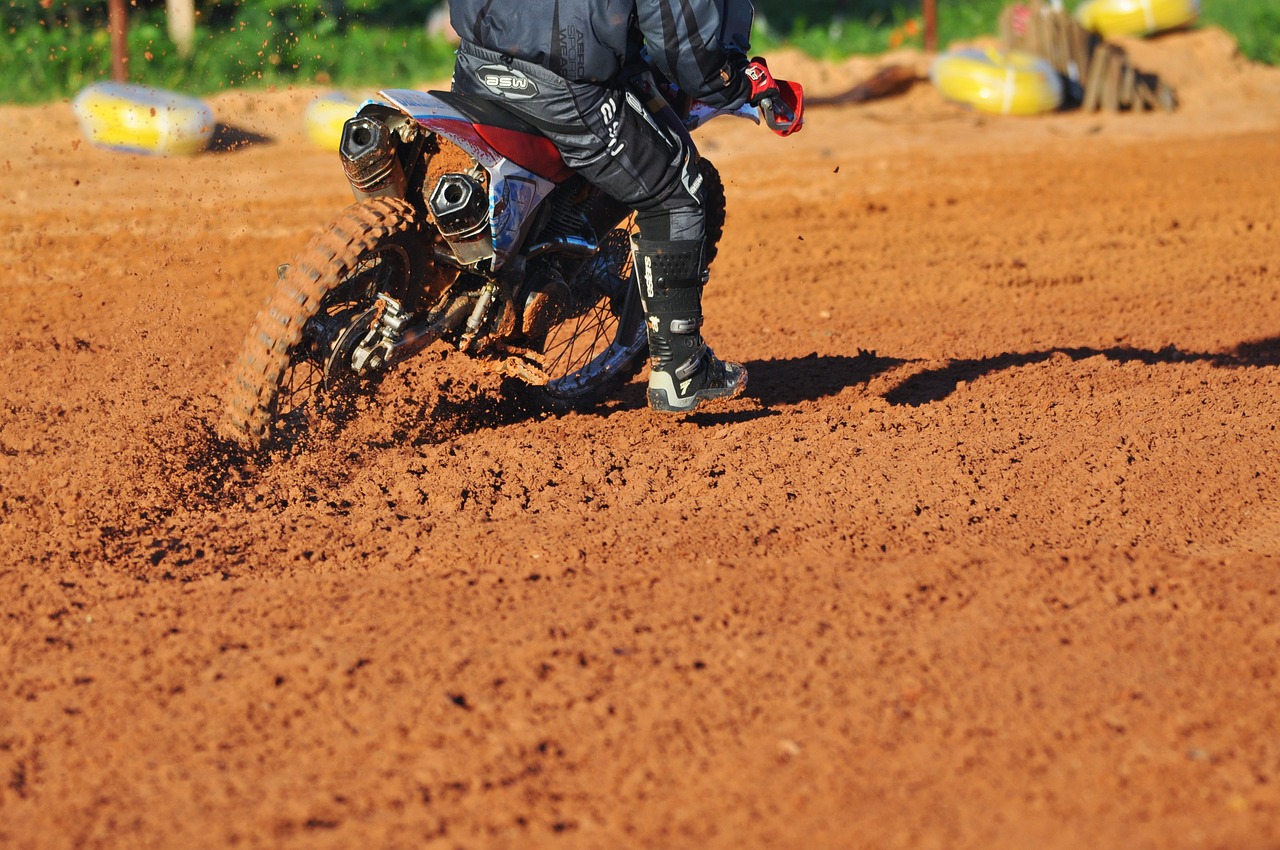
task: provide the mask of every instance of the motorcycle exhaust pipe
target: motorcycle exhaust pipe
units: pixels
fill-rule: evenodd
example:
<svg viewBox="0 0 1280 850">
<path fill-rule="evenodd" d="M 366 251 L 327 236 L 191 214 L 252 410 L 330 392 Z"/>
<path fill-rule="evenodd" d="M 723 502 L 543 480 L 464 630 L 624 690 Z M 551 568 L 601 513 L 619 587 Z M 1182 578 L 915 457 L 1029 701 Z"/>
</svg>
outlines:
<svg viewBox="0 0 1280 850">
<path fill-rule="evenodd" d="M 396 152 L 394 132 L 381 122 L 368 116 L 358 116 L 345 121 L 340 147 L 340 154 L 344 171 L 357 201 L 378 197 L 405 197 L 407 180 Z"/>
<path fill-rule="evenodd" d="M 468 175 L 460 173 L 447 173 L 441 176 L 428 199 L 428 207 L 441 234 L 448 243 L 457 261 L 465 267 L 495 256 L 490 226 L 489 197 L 483 186 Z"/>
</svg>

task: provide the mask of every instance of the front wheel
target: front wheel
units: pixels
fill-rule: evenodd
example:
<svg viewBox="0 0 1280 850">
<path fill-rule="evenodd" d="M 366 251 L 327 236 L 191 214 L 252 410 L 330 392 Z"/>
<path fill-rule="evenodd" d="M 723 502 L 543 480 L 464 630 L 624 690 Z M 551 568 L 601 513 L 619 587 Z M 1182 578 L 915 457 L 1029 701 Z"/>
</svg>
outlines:
<svg viewBox="0 0 1280 850">
<path fill-rule="evenodd" d="M 630 242 L 635 223 L 630 217 L 609 230 L 600 241 L 599 253 L 578 272 L 572 284 L 575 300 L 593 305 L 585 311 L 575 311 L 548 334 L 541 352 L 548 382 L 537 388 L 542 401 L 553 407 L 587 408 L 610 395 L 641 371 L 649 352 L 645 321 L 634 274 Z M 717 169 L 707 158 L 698 161 L 705 214 L 705 262 L 709 266 L 716 256 L 725 223 L 726 205 L 724 187 Z M 609 207 L 600 214 L 609 215 Z"/>
<path fill-rule="evenodd" d="M 268 302 L 256 319 L 233 366 L 220 429 L 223 436 L 253 450 L 262 447 L 281 427 L 303 427 L 311 413 L 323 409 L 376 379 L 377 371 L 365 377 L 352 371 L 348 354 L 377 318 L 380 292 L 405 300 L 421 287 L 429 263 L 415 209 L 402 199 L 376 198 L 349 207 L 329 228 L 314 238 L 295 262 L 282 271 Z"/>
<path fill-rule="evenodd" d="M 585 310 L 577 311 L 551 329 L 542 348 L 544 371 L 548 379 L 538 390 L 542 401 L 553 407 L 583 407 L 592 405 L 635 376 L 643 364 L 647 351 L 647 339 L 638 291 L 634 283 L 630 245 L 630 228 L 620 227 L 609 232 L 600 242 L 599 252 L 576 275 L 572 285 L 575 301 L 589 305 Z"/>
</svg>

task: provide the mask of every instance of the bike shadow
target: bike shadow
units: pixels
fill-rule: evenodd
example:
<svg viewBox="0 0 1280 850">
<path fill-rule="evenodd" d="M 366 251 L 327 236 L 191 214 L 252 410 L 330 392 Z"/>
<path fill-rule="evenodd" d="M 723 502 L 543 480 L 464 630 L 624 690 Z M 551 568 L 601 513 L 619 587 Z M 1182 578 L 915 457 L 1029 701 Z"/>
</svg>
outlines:
<svg viewBox="0 0 1280 850">
<path fill-rule="evenodd" d="M 217 123 L 207 146 L 207 152 L 220 154 L 234 152 L 248 147 L 275 142 L 272 137 L 224 124 Z"/>
<path fill-rule="evenodd" d="M 883 395 L 891 405 L 916 407 L 943 400 L 953 393 L 958 386 L 1001 371 L 1044 362 L 1056 356 L 1064 355 L 1075 361 L 1101 356 L 1119 363 L 1142 363 L 1148 365 L 1205 362 L 1219 368 L 1242 368 L 1280 365 L 1280 337 L 1243 342 L 1226 352 L 1187 352 L 1172 344 L 1157 350 L 1118 346 L 1104 348 L 1086 347 L 1056 347 L 1032 352 L 1006 353 L 986 358 L 954 360 L 945 366 L 916 373 Z"/>
<path fill-rule="evenodd" d="M 956 360 L 909 376 L 880 396 L 892 405 L 918 407 L 947 398 L 960 385 L 1001 371 L 1044 362 L 1062 354 L 1076 361 L 1102 356 L 1120 363 L 1167 364 L 1204 362 L 1220 368 L 1280 366 L 1280 337 L 1244 342 L 1225 352 L 1186 352 L 1172 344 L 1157 350 L 1122 346 L 1106 347 L 1055 347 L 1033 352 L 1011 352 L 984 358 Z M 681 420 L 702 427 L 751 422 L 781 414 L 779 408 L 833 396 L 851 387 L 868 384 L 876 378 L 915 360 L 884 356 L 864 350 L 852 356 L 811 354 L 796 358 L 748 361 L 749 384 L 742 398 L 754 400 L 758 406 L 718 411 L 694 412 Z M 550 410 L 517 392 L 482 392 L 466 397 L 441 396 L 398 413 L 388 444 L 436 444 L 467 435 L 521 425 L 542 419 L 584 414 L 579 412 Z M 611 400 L 585 414 L 603 418 L 647 407 L 646 384 L 643 378 L 626 384 Z"/>
<path fill-rule="evenodd" d="M 549 409 L 516 390 L 480 393 L 462 397 L 443 394 L 431 401 L 398 412 L 390 443 L 436 444 L 465 435 L 519 425 L 551 417 L 589 415 L 603 418 L 647 407 L 646 381 L 642 378 L 626 384 L 609 400 L 586 413 Z M 701 427 L 749 422 L 780 414 L 775 408 L 835 395 L 849 387 L 869 383 L 873 378 L 906 362 L 902 359 L 878 356 L 875 352 L 861 351 L 856 356 L 810 354 L 801 358 L 747 361 L 749 381 L 743 398 L 755 400 L 758 407 L 692 413 L 679 419 Z"/>
</svg>

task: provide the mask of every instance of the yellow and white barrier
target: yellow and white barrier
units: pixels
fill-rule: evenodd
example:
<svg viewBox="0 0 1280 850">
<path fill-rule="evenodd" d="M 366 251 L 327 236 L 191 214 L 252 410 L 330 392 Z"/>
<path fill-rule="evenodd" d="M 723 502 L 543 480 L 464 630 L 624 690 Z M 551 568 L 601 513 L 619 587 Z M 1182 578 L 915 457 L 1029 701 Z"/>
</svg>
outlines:
<svg viewBox="0 0 1280 850">
<path fill-rule="evenodd" d="M 142 85 L 105 81 L 90 84 L 80 91 L 71 104 L 84 134 L 91 143 L 105 148 L 137 153 L 167 155 L 189 155 L 205 150 L 216 128 L 212 109 L 199 99 Z"/>
<path fill-rule="evenodd" d="M 328 150 L 337 151 L 340 146 L 342 133 L 346 120 L 354 116 L 369 98 L 338 91 L 333 91 L 315 98 L 308 106 L 305 112 L 306 129 L 309 138 L 317 145 Z"/>
<path fill-rule="evenodd" d="M 1076 10 L 1076 18 L 1083 27 L 1104 37 L 1147 35 L 1187 25 L 1198 17 L 1200 10 L 1200 0 L 1088 0 Z"/>
<path fill-rule="evenodd" d="M 947 100 L 965 104 L 989 113 L 1007 115 L 1032 115 L 1056 110 L 1062 104 L 1063 90 L 1061 78 L 1047 60 L 1021 51 L 1002 52 L 994 49 L 965 48 L 944 53 L 935 59 L 930 68 L 930 80 Z"/>
</svg>

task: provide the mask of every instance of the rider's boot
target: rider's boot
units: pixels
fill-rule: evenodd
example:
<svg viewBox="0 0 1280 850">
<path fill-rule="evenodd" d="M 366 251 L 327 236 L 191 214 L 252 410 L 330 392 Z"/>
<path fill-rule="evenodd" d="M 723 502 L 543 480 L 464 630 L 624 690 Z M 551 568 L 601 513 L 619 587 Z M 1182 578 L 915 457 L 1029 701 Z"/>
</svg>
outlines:
<svg viewBox="0 0 1280 850">
<path fill-rule="evenodd" d="M 748 374 L 741 364 L 718 359 L 702 338 L 700 330 L 703 321 L 701 298 L 707 275 L 702 259 L 702 241 L 659 242 L 636 238 L 633 242 L 633 254 L 646 322 L 651 360 L 648 393 L 649 405 L 653 410 L 682 413 L 694 410 L 700 402 L 737 397 L 745 388 Z"/>
</svg>

